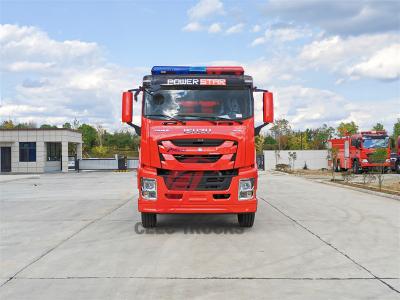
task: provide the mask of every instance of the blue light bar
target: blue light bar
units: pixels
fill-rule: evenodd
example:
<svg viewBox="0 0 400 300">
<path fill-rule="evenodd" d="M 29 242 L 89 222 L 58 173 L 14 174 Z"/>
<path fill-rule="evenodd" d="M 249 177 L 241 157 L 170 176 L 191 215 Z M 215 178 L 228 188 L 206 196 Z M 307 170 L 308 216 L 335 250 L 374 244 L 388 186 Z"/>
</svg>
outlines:
<svg viewBox="0 0 400 300">
<path fill-rule="evenodd" d="M 206 74 L 206 67 L 199 67 L 179 66 L 154 66 L 151 71 L 152 75 L 157 75 L 176 74 Z"/>
<path fill-rule="evenodd" d="M 173 74 L 189 74 L 189 71 L 190 67 L 186 66 L 154 66 L 151 71 L 153 76 L 154 75 Z"/>
<path fill-rule="evenodd" d="M 206 67 L 190 67 L 189 69 L 189 73 L 192 74 L 204 74 L 208 73 L 206 71 Z"/>
</svg>

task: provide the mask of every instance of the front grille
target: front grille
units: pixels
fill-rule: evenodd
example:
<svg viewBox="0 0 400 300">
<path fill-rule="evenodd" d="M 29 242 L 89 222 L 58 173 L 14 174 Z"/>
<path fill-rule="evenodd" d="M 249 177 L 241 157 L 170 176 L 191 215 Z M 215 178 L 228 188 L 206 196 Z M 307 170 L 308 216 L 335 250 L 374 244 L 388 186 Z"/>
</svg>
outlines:
<svg viewBox="0 0 400 300">
<path fill-rule="evenodd" d="M 183 163 L 212 163 L 217 161 L 223 156 L 221 155 L 192 155 L 176 154 L 178 155 L 173 155 L 176 160 Z"/>
<path fill-rule="evenodd" d="M 171 140 L 171 141 L 175 146 L 182 147 L 216 147 L 222 145 L 225 141 L 221 139 L 174 139 L 176 140 Z"/>
<path fill-rule="evenodd" d="M 165 184 L 169 190 L 191 190 L 202 191 L 215 190 L 217 191 L 226 190 L 229 188 L 232 178 L 238 174 L 237 170 L 215 171 L 174 171 L 159 169 L 157 174 L 163 178 Z"/>
</svg>

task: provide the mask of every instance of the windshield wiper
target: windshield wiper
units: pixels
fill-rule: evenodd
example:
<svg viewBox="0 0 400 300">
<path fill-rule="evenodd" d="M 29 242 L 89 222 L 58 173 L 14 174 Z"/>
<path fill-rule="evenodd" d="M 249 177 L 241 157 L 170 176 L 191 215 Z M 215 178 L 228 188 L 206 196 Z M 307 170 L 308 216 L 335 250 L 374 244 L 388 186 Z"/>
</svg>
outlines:
<svg viewBox="0 0 400 300">
<path fill-rule="evenodd" d="M 148 117 L 160 117 L 164 118 L 168 121 L 174 122 L 177 123 L 181 123 L 183 125 L 187 124 L 184 121 L 174 117 L 160 114 L 151 114 L 149 115 L 145 115 Z M 167 122 L 162 123 L 165 125 L 166 125 L 169 123 Z"/>
<path fill-rule="evenodd" d="M 221 116 L 204 116 L 194 115 L 190 115 L 184 114 L 186 115 L 180 115 L 178 116 L 187 117 L 192 117 L 197 119 L 198 120 L 206 120 L 211 122 L 215 124 L 217 124 L 218 121 L 227 122 L 236 122 L 240 124 L 244 124 L 243 123 L 241 120 L 231 119 Z"/>
<path fill-rule="evenodd" d="M 222 116 L 216 116 L 215 119 L 221 121 L 227 121 L 236 122 L 240 124 L 242 124 L 244 123 L 240 120 L 227 118 Z"/>
<path fill-rule="evenodd" d="M 178 116 L 185 117 L 196 118 L 193 120 L 197 120 L 199 121 L 204 120 L 212 122 L 210 123 L 216 124 L 216 122 L 214 118 L 214 117 L 209 116 L 205 116 L 193 115 L 186 114 L 182 115 L 178 115 Z"/>
</svg>

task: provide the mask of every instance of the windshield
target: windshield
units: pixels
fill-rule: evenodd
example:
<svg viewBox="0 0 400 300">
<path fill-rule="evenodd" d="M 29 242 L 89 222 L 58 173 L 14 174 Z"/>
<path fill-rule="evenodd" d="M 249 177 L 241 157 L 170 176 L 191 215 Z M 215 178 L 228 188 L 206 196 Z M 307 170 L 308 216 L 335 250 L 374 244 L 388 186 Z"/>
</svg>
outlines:
<svg viewBox="0 0 400 300">
<path fill-rule="evenodd" d="M 367 138 L 363 138 L 363 147 L 367 149 L 386 148 L 388 147 L 389 139 L 389 137 L 374 138 L 370 137 L 365 137 Z"/>
<path fill-rule="evenodd" d="M 249 118 L 252 114 L 252 99 L 250 89 L 187 89 L 183 90 L 175 89 L 160 89 L 154 92 L 146 92 L 145 96 L 144 115 L 148 117 L 165 119 L 170 118 L 175 118 L 181 120 L 222 119 L 227 119 L 232 120 Z"/>
</svg>

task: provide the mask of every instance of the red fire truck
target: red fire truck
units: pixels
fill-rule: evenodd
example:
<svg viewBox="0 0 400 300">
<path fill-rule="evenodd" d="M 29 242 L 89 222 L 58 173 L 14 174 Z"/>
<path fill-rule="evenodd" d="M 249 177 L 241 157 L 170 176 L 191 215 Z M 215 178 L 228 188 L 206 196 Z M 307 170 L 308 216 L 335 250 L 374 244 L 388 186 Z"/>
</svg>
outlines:
<svg viewBox="0 0 400 300">
<path fill-rule="evenodd" d="M 360 174 L 361 172 L 382 165 L 371 161 L 371 154 L 377 150 L 375 149 L 383 148 L 387 149 L 387 158 L 383 166 L 387 169 L 390 167 L 390 141 L 386 131 L 364 131 L 357 134 L 346 136 L 342 138 L 332 139 L 328 141 L 328 148 L 337 148 L 336 160 L 331 160 L 336 171 L 352 169 L 354 174 Z"/>
<path fill-rule="evenodd" d="M 141 137 L 137 180 L 139 192 L 138 205 L 144 227 L 155 227 L 157 220 L 157 214 L 194 213 L 224 213 L 237 214 L 239 225 L 245 227 L 253 226 L 257 204 L 256 192 L 257 186 L 257 171 L 255 161 L 255 151 L 254 136 L 267 124 L 273 122 L 273 98 L 272 93 L 254 87 L 252 77 L 245 75 L 242 67 L 210 67 L 154 66 L 150 75 L 144 76 L 142 86 L 122 93 L 122 121 L 132 126 Z M 254 103 L 253 92 L 263 92 L 263 124 L 254 128 Z M 132 105 L 142 91 L 142 105 L 141 127 L 132 123 Z"/>
</svg>

